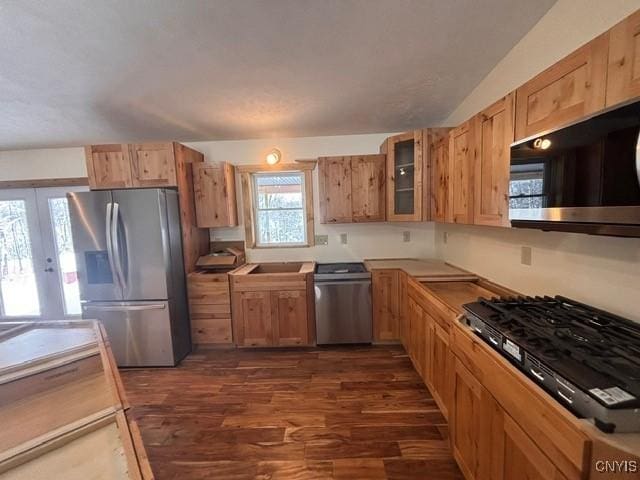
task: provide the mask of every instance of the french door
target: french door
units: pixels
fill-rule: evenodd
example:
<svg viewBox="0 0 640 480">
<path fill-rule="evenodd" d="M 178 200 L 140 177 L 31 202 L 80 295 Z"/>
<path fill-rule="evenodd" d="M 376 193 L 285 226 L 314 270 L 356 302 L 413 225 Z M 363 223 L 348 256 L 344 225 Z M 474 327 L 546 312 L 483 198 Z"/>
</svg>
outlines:
<svg viewBox="0 0 640 480">
<path fill-rule="evenodd" d="M 86 187 L 58 187 L 31 189 L 9 189 L 0 191 L 0 319 L 61 319 L 77 317 L 81 314 L 78 282 L 66 195 L 70 191 L 88 190 Z"/>
</svg>

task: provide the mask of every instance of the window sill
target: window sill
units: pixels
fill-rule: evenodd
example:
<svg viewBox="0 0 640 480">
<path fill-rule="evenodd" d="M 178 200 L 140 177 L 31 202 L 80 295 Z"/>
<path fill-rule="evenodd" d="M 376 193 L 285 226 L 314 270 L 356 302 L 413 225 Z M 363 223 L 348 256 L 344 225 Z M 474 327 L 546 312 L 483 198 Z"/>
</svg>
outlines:
<svg viewBox="0 0 640 480">
<path fill-rule="evenodd" d="M 298 248 L 309 248 L 313 246 L 314 245 L 306 244 L 297 244 L 293 245 L 255 245 L 252 247 L 248 247 L 246 248 L 253 249 L 277 249 Z"/>
</svg>

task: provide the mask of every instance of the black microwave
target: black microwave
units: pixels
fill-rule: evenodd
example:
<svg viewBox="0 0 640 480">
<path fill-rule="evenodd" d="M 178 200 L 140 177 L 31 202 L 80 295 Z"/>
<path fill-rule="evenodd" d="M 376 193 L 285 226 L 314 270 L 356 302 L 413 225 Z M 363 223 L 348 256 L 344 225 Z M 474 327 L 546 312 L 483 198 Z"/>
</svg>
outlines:
<svg viewBox="0 0 640 480">
<path fill-rule="evenodd" d="M 545 230 L 567 231 L 606 235 L 640 237 L 640 101 L 606 111 L 571 125 L 514 143 L 511 147 L 509 195 L 509 218 L 513 227 L 535 228 Z"/>
</svg>

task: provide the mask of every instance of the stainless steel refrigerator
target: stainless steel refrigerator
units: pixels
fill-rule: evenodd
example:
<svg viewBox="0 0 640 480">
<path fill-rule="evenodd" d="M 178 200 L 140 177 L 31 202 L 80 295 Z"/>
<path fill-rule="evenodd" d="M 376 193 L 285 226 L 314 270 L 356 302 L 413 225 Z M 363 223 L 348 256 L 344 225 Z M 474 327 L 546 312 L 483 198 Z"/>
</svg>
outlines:
<svg viewBox="0 0 640 480">
<path fill-rule="evenodd" d="M 169 189 L 127 189 L 68 193 L 69 210 L 79 279 L 83 318 L 99 319 L 105 327 L 118 366 L 174 366 L 190 352 L 191 344 L 177 192 Z"/>
</svg>

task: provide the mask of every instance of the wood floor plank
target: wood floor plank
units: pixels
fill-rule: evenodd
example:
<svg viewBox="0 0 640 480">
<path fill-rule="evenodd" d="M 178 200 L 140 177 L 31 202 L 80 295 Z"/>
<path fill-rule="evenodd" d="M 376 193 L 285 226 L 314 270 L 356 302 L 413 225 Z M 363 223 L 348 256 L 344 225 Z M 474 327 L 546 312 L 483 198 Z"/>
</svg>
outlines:
<svg viewBox="0 0 640 480">
<path fill-rule="evenodd" d="M 138 422 L 152 467 L 158 480 L 234 480 L 265 479 L 302 480 L 455 479 L 462 478 L 449 450 L 447 423 L 402 348 L 396 345 L 336 347 L 266 350 L 202 350 L 188 356 L 179 367 L 172 369 L 131 369 L 122 371 L 123 381 L 132 407 L 127 414 Z"/>
</svg>

